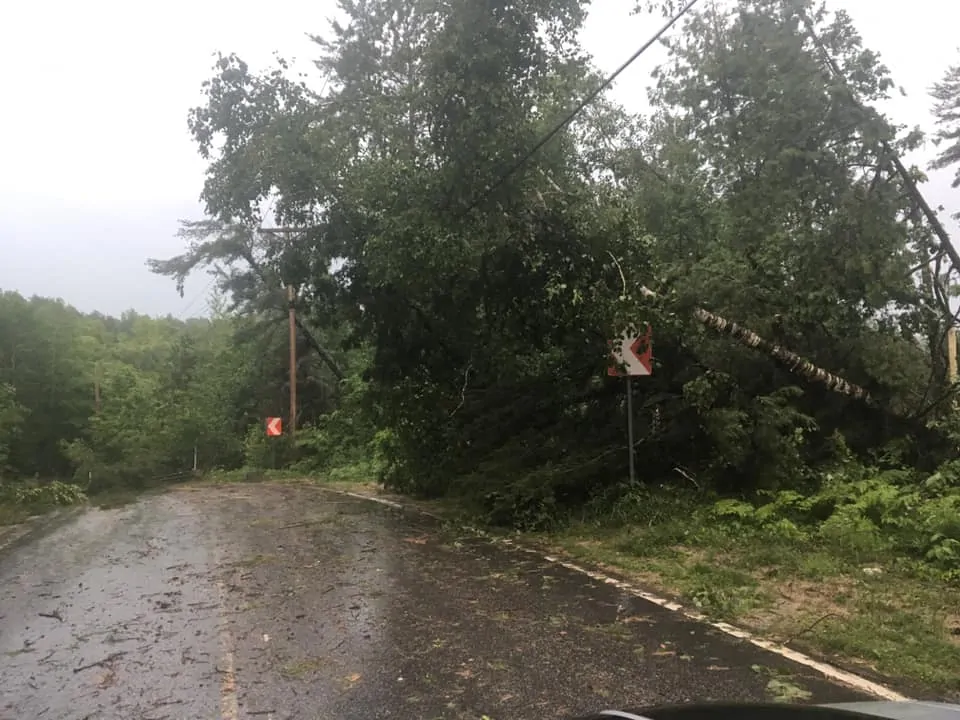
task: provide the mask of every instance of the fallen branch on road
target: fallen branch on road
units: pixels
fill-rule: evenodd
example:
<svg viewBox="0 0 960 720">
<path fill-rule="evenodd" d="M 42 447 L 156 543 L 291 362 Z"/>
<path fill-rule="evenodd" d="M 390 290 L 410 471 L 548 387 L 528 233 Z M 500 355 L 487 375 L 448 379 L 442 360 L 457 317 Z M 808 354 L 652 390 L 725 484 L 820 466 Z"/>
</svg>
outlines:
<svg viewBox="0 0 960 720">
<path fill-rule="evenodd" d="M 105 667 L 110 663 L 117 659 L 126 655 L 126 652 L 115 652 L 100 660 L 73 669 L 74 674 L 82 671 L 96 667 Z"/>
<path fill-rule="evenodd" d="M 321 519 L 304 521 L 296 522 L 279 526 L 277 529 L 288 529 L 307 526 L 317 524 L 328 522 L 330 521 L 329 518 L 323 518 Z"/>
</svg>

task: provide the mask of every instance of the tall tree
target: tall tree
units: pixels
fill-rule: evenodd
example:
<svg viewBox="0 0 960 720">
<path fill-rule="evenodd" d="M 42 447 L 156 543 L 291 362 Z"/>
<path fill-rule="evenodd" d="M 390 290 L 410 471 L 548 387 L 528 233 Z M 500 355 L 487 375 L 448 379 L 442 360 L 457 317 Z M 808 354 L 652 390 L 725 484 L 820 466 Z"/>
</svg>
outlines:
<svg viewBox="0 0 960 720">
<path fill-rule="evenodd" d="M 934 85 L 931 94 L 935 101 L 933 112 L 939 127 L 936 133 L 937 142 L 947 144 L 940 151 L 937 157 L 930 165 L 935 169 L 942 169 L 960 164 L 960 64 L 949 67 L 942 79 Z M 952 184 L 954 188 L 960 187 L 960 167 L 957 167 Z"/>
<path fill-rule="evenodd" d="M 494 515 L 542 523 L 559 504 L 580 502 L 615 485 L 623 452 L 622 386 L 603 377 L 609 339 L 627 326 L 655 325 L 657 368 L 638 393 L 646 470 L 654 477 L 674 475 L 679 457 L 718 486 L 740 489 L 802 481 L 813 464 L 829 460 L 833 431 L 849 432 L 862 452 L 900 431 L 889 418 L 923 408 L 922 389 L 931 373 L 938 379 L 936 335 L 944 328 L 941 275 L 922 283 L 933 246 L 886 155 L 917 142 L 868 108 L 891 87 L 885 70 L 842 14 L 829 15 L 805 0 L 740 0 L 730 12 L 710 6 L 692 18 L 660 74 L 652 119 L 633 118 L 601 98 L 535 155 L 527 152 L 599 79 L 576 41 L 587 3 L 574 0 L 343 0 L 344 20 L 318 41 L 320 78 L 289 80 L 284 62 L 258 74 L 232 54 L 219 58 L 202 105 L 191 112 L 191 130 L 209 166 L 204 195 L 209 219 L 185 228 L 186 253 L 152 267 L 179 279 L 198 266 L 222 267 L 221 287 L 254 324 L 283 309 L 282 285 L 298 287 L 298 309 L 319 338 L 312 348 L 376 426 L 387 463 L 386 481 L 406 490 L 476 492 Z M 702 328 L 731 329 L 729 318 L 758 332 L 731 332 L 740 344 Z M 849 397 L 869 396 L 892 414 L 850 405 Z M 823 55 L 824 49 L 850 80 L 841 84 Z M 270 220 L 297 232 L 262 232 Z M 271 219 L 260 212 L 267 197 L 277 209 Z"/>
<path fill-rule="evenodd" d="M 912 391 L 914 383 L 922 382 L 922 366 L 913 338 L 924 329 L 932 299 L 924 297 L 911 275 L 927 256 L 927 247 L 917 247 L 902 221 L 909 208 L 898 179 L 887 169 L 881 140 L 896 142 L 896 129 L 867 106 L 885 97 L 892 83 L 876 55 L 864 49 L 848 17 L 841 13 L 831 16 L 806 0 L 743 0 L 734 7 L 710 6 L 693 16 L 670 46 L 671 58 L 658 72 L 652 99 L 658 110 L 650 149 L 656 165 L 677 185 L 693 182 L 707 191 L 698 193 L 706 223 L 677 235 L 675 219 L 662 235 L 678 239 L 662 247 L 682 296 L 738 321 L 859 383 L 890 394 Z M 821 54 L 806 29 L 808 20 L 851 82 L 843 86 L 826 70 Z M 893 353 L 902 367 L 877 362 L 880 345 Z M 910 402 L 903 394 L 895 403 Z"/>
<path fill-rule="evenodd" d="M 17 402 L 15 388 L 8 384 L 0 384 L 0 480 L 11 470 L 8 463 L 11 446 L 16 442 L 24 417 L 24 408 Z"/>
</svg>

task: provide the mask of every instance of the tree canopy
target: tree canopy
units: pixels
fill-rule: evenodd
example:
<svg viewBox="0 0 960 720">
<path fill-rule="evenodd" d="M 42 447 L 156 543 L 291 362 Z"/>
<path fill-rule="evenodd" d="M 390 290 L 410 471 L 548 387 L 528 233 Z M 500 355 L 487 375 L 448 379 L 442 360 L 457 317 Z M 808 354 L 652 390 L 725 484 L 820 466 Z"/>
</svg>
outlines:
<svg viewBox="0 0 960 720">
<path fill-rule="evenodd" d="M 244 433 L 286 408 L 285 324 L 289 291 L 296 311 L 301 393 L 297 458 L 322 465 L 343 454 L 378 457 L 386 484 L 408 492 L 470 495 L 495 519 L 537 526 L 571 508 L 625 491 L 625 383 L 606 374 L 610 340 L 627 328 L 653 327 L 655 371 L 634 383 L 640 481 L 744 494 L 816 486 L 825 469 L 847 458 L 933 469 L 953 452 L 947 335 L 953 323 L 953 246 L 915 188 L 924 176 L 898 159 L 923 139 L 872 108 L 895 87 L 879 56 L 864 46 L 849 17 L 808 0 L 751 0 L 701 6 L 683 19 L 665 42 L 669 58 L 655 71 L 648 115 L 632 116 L 603 92 L 534 154 L 529 151 L 603 79 L 578 41 L 589 3 L 578 0 L 339 0 L 343 19 L 315 37 L 315 72 L 296 77 L 285 59 L 258 70 L 234 54 L 218 54 L 201 104 L 189 112 L 189 129 L 207 165 L 204 218 L 183 223 L 184 253 L 149 265 L 180 283 L 196 269 L 210 271 L 225 304 L 215 319 L 184 322 L 127 316 L 119 320 L 85 316 L 52 302 L 8 296 L 0 389 L 0 458 L 23 475 L 123 468 L 140 475 L 183 465 L 198 445 L 210 465 L 244 463 Z M 955 142 L 955 70 L 933 90 L 943 141 Z M 99 413 L 90 411 L 97 376 L 104 395 Z M 936 162 L 952 164 L 951 144 Z"/>
<path fill-rule="evenodd" d="M 571 1 L 406 3 L 380 0 L 340 3 L 346 18 L 318 42 L 317 78 L 288 79 L 285 63 L 259 74 L 233 55 L 219 57 L 203 105 L 190 112 L 190 129 L 209 164 L 204 237 L 183 256 L 154 264 L 155 270 L 180 277 L 202 264 L 231 266 L 222 286 L 239 305 L 266 302 L 286 283 L 297 287 L 298 308 L 321 335 L 342 334 L 338 351 L 318 342 L 322 354 L 367 347 L 369 362 L 360 368 L 367 418 L 386 432 L 387 481 L 408 491 L 477 491 L 511 511 L 585 500 L 619 482 L 624 447 L 622 382 L 604 377 L 608 341 L 624 325 L 654 326 L 656 369 L 637 389 L 643 431 L 637 446 L 647 479 L 673 477 L 680 457 L 686 474 L 738 490 L 800 482 L 832 455 L 838 437 L 863 454 L 908 435 L 931 452 L 927 421 L 948 389 L 944 344 L 949 292 L 939 252 L 890 156 L 916 146 L 919 139 L 870 108 L 894 86 L 878 56 L 864 47 L 849 18 L 802 0 L 743 0 L 730 9 L 712 5 L 690 15 L 668 43 L 669 60 L 655 72 L 651 117 L 633 117 L 603 96 L 509 177 L 503 175 L 600 77 L 576 41 L 587 4 Z M 289 226 L 298 233 L 262 233 L 265 222 Z M 752 332 L 723 335 L 731 319 Z M 273 218 L 259 210 L 271 199 Z"/>
</svg>

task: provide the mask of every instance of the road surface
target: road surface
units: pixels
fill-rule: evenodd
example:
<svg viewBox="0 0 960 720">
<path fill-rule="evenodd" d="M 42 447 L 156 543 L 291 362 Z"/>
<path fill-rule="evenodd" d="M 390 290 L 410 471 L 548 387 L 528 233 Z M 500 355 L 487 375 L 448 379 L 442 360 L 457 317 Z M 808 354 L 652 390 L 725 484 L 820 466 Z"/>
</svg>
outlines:
<svg viewBox="0 0 960 720">
<path fill-rule="evenodd" d="M 862 698 L 804 668 L 570 570 L 475 538 L 461 538 L 373 503 L 301 485 L 253 484 L 180 488 L 115 510 L 86 510 L 44 536 L 0 554 L 0 719 L 130 720 L 349 719 L 552 720 L 603 708 L 704 700 L 771 700 L 842 701 Z"/>
</svg>

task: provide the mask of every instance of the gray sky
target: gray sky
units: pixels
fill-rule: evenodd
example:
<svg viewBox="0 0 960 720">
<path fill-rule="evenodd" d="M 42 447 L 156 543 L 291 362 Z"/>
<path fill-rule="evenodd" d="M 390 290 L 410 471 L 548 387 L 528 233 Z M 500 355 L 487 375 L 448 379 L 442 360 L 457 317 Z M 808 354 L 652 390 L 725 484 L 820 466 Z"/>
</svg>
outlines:
<svg viewBox="0 0 960 720">
<path fill-rule="evenodd" d="M 315 54 L 304 32 L 325 32 L 334 4 L 331 0 L 276 0 L 268 5 L 234 0 L 168 0 L 164 3 L 136 3 L 125 0 L 52 0 L 34 3 L 6 3 L 0 38 L 0 67 L 4 67 L 5 95 L 12 105 L 0 117 L 0 289 L 62 298 L 81 309 L 117 314 L 129 308 L 148 313 L 196 314 L 204 309 L 207 277 L 192 278 L 183 300 L 176 293 L 172 281 L 149 274 L 144 258 L 175 255 L 182 247 L 174 236 L 179 218 L 199 218 L 204 166 L 187 134 L 186 111 L 200 100 L 200 83 L 209 76 L 213 51 L 235 51 L 255 68 L 268 66 L 273 51 L 307 61 Z M 960 4 L 953 0 L 912 0 L 908 12 L 877 0 L 827 0 L 830 9 L 846 9 L 871 48 L 879 52 L 909 96 L 892 100 L 884 109 L 896 122 L 932 129 L 927 90 L 959 56 L 954 31 L 960 24 Z M 629 14 L 634 0 L 596 0 L 583 39 L 601 69 L 612 71 L 656 29 L 661 19 Z M 613 96 L 631 110 L 644 111 L 649 72 L 665 55 L 654 47 L 617 80 Z M 949 189 L 950 171 L 933 174 L 924 190 L 931 204 L 945 206 L 948 212 L 960 211 L 960 192 Z M 934 151 L 929 147 L 908 160 L 924 166 Z M 951 223 L 952 235 L 960 241 L 960 231 Z"/>
</svg>

